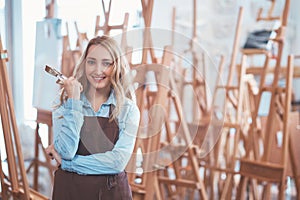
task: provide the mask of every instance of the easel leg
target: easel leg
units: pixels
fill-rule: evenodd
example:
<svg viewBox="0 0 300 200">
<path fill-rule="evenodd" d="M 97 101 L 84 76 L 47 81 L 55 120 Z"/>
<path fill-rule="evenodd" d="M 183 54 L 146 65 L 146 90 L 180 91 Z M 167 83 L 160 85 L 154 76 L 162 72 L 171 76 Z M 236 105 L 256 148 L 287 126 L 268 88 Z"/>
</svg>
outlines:
<svg viewBox="0 0 300 200">
<path fill-rule="evenodd" d="M 38 191 L 38 182 L 39 166 L 38 160 L 39 156 L 39 143 L 40 139 L 39 134 L 39 123 L 37 123 L 35 134 L 35 153 L 33 168 L 34 168 L 33 171 L 33 188 Z"/>
<path fill-rule="evenodd" d="M 5 177 L 4 176 L 4 172 L 1 170 L 3 169 L 2 166 L 1 151 L 0 154 L 0 171 L 1 169 L 0 173 L 0 177 L 1 187 L 0 200 L 1 198 L 5 200 L 6 199 L 8 199 L 8 196 L 7 191 L 8 191 L 7 187 L 4 182 Z"/>
</svg>

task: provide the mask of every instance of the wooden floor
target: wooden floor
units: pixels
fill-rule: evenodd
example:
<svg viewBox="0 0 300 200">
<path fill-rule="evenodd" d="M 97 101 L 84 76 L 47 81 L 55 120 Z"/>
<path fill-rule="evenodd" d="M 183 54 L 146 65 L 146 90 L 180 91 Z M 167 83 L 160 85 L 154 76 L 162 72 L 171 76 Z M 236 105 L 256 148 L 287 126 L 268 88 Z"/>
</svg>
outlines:
<svg viewBox="0 0 300 200">
<path fill-rule="evenodd" d="M 292 179 L 288 179 L 287 185 L 286 196 L 286 200 L 296 200 L 296 190 L 295 185 Z M 277 195 L 276 188 L 273 188 L 272 193 L 273 191 L 272 199 L 270 200 L 275 200 L 279 197 Z M 46 190 L 43 192 L 44 191 L 39 191 L 43 194 L 47 196 L 49 195 L 49 191 L 51 191 L 51 188 L 47 191 L 46 192 L 47 188 L 43 188 L 42 190 Z M 6 161 L 2 161 L 3 167 L 7 166 L 7 165 Z M 195 200 L 199 200 L 199 198 L 196 194 L 195 199 Z M 191 199 L 188 196 L 184 199 Z M 1 200 L 2 200 L 1 195 L 0 193 L 0 199 Z M 0 186 L 0 191 L 1 193 L 1 184 Z M 7 172 L 8 171 L 4 172 L 7 173 Z M 31 182 L 31 180 L 28 181 Z M 51 187 L 51 185 L 48 186 Z M 235 199 L 234 197 L 233 199 Z"/>
</svg>

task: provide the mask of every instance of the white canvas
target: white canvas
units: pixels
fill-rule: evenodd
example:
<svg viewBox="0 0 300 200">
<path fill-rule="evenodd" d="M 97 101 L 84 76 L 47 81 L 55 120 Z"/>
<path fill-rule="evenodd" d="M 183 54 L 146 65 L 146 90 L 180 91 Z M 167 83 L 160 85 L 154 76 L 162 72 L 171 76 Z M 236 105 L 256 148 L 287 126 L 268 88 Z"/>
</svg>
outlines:
<svg viewBox="0 0 300 200">
<path fill-rule="evenodd" d="M 53 19 L 47 19 L 40 21 L 36 23 L 36 37 L 35 58 L 34 75 L 33 98 L 33 107 L 39 109 L 48 110 L 52 110 L 54 104 L 53 100 L 54 101 L 57 96 L 59 92 L 60 86 L 54 82 L 56 82 L 56 78 L 45 72 L 45 64 L 55 68 L 59 70 L 61 69 L 62 41 L 61 30 L 61 20 L 55 18 Z"/>
</svg>

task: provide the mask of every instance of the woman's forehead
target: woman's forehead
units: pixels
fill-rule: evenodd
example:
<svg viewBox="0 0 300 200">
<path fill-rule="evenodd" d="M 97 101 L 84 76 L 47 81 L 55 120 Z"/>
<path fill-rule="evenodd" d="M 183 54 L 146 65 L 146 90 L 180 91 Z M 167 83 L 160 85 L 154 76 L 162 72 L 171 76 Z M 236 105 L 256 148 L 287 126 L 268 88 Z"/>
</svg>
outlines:
<svg viewBox="0 0 300 200">
<path fill-rule="evenodd" d="M 104 59 L 112 59 L 112 57 L 110 53 L 106 48 L 101 45 L 94 45 L 90 46 L 90 47 L 88 51 L 87 56 L 88 57 L 90 57 Z"/>
</svg>

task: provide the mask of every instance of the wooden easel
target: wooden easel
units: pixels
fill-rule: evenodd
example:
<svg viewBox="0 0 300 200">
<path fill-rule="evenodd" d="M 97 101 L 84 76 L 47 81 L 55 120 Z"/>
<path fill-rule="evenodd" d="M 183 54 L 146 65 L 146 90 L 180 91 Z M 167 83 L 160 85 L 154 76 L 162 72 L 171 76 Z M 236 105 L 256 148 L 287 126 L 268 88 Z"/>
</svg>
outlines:
<svg viewBox="0 0 300 200">
<path fill-rule="evenodd" d="M 168 167 L 175 169 L 176 178 L 177 180 L 170 180 L 165 177 L 159 177 L 159 181 L 162 182 L 162 185 L 167 185 L 169 196 L 170 194 L 169 198 L 179 194 L 181 198 L 184 198 L 185 191 L 180 189 L 183 187 L 194 189 L 193 182 L 192 180 L 186 180 L 187 177 L 181 176 L 182 171 L 186 170 L 190 175 L 188 176 L 196 176 L 197 178 L 197 173 L 191 170 L 187 170 L 187 168 L 193 168 L 193 163 L 189 163 L 190 165 L 186 168 L 180 164 L 181 158 Z M 230 70 L 230 80 L 232 79 L 233 74 L 235 67 L 235 61 L 238 48 L 239 32 L 240 32 L 239 28 L 241 22 L 242 10 L 240 8 L 240 13 L 238 19 L 238 23 L 236 31 L 236 35 L 234 45 L 234 51 L 231 59 Z M 203 142 L 205 135 L 209 135 L 210 133 L 205 134 L 206 130 L 203 130 L 196 136 L 194 145 L 192 145 L 196 152 L 201 152 L 201 146 Z M 236 101 L 232 102 L 236 110 L 239 116 L 241 112 L 241 106 L 243 102 L 242 98 L 244 93 L 240 92 L 241 95 L 236 97 L 240 101 Z M 218 85 L 220 87 L 225 88 L 229 91 L 243 91 L 243 81 L 239 81 L 241 84 L 236 87 L 231 86 L 231 81 L 229 81 L 227 87 Z M 193 39 L 190 41 L 194 43 L 197 38 L 196 29 L 196 1 L 194 1 L 194 19 Z M 191 83 L 187 83 L 179 84 L 179 88 L 186 84 L 191 84 L 195 88 L 206 86 L 200 84 L 199 77 L 194 77 L 195 82 Z M 193 59 L 194 66 L 197 66 L 199 59 L 194 50 L 193 43 L 191 43 L 191 48 L 185 52 L 191 51 L 193 54 L 194 61 Z M 205 171 L 209 169 L 211 174 L 214 173 L 213 170 L 223 170 L 221 169 L 215 169 L 217 168 L 214 164 L 210 163 L 203 167 Z M 204 129 L 199 124 L 206 125 L 197 120 L 195 120 L 196 123 L 192 124 L 187 124 L 189 129 L 193 128 Z M 239 79 L 244 80 L 245 65 L 242 65 L 240 72 L 242 75 L 239 74 Z M 239 125 L 236 121 L 234 122 L 227 122 L 226 126 L 234 126 L 234 128 L 239 129 Z M 202 111 L 208 109 L 206 105 L 205 101 L 201 101 Z M 224 60 L 222 56 L 220 64 L 221 69 L 224 65 Z M 231 173 L 233 173 L 233 169 L 223 169 L 227 174 L 231 170 Z M 234 162 L 236 161 L 234 155 L 228 159 Z M 207 184 L 213 184 L 205 179 L 205 185 L 207 190 Z M 210 192 L 210 198 L 214 200 L 214 193 Z M 197 153 L 195 154 L 189 154 L 197 159 L 198 155 Z M 237 150 L 237 141 L 236 143 L 234 152 L 238 151 Z M 209 121 L 204 120 L 207 126 L 209 123 Z M 206 95 L 206 91 L 202 89 L 203 94 Z M 233 168 L 234 164 L 232 164 L 228 167 Z M 203 157 L 198 161 L 203 162 Z M 176 187 L 175 191 L 170 187 Z M 173 26 L 175 26 L 174 19 L 173 17 Z M 194 86 L 193 83 L 197 83 Z M 212 164 L 209 168 L 209 164 Z M 229 188 L 227 191 L 231 191 Z M 204 81 L 201 83 L 205 84 Z M 216 95 L 213 96 L 216 98 Z M 239 118 L 240 116 L 236 117 Z M 168 125 L 165 126 L 168 127 Z"/>
<path fill-rule="evenodd" d="M 36 126 L 34 138 L 35 138 L 34 151 L 34 156 L 26 170 L 26 173 L 33 172 L 33 179 L 32 186 L 34 190 L 39 191 L 39 171 L 41 167 L 43 167 L 47 169 L 49 173 L 49 177 L 51 182 L 51 184 L 53 184 L 54 178 L 54 172 L 56 168 L 56 167 L 51 160 L 47 154 L 43 145 L 40 134 L 40 125 L 42 124 L 47 125 L 48 131 L 47 133 L 48 137 L 48 143 L 44 145 L 49 145 L 53 142 L 52 123 L 52 112 L 49 110 L 45 110 L 37 107 L 37 116 L 35 122 L 36 122 Z M 47 6 L 46 4 L 46 10 L 47 14 L 45 17 L 46 19 L 50 19 L 54 17 L 55 5 L 55 0 L 51 0 L 51 4 L 50 2 Z M 42 152 L 42 155 L 39 153 Z M 41 156 L 43 156 L 43 160 Z"/>
<path fill-rule="evenodd" d="M 207 92 L 207 86 L 205 78 L 206 78 L 206 59 L 205 52 L 200 52 L 196 49 L 198 41 L 197 28 L 197 0 L 193 0 L 193 23 L 192 28 L 193 26 L 192 34 L 189 45 L 189 48 L 183 52 L 184 56 L 190 54 L 191 54 L 191 63 L 192 63 L 191 67 L 192 81 L 183 81 L 179 87 L 183 89 L 184 87 L 188 86 L 192 86 L 194 93 L 193 100 L 193 104 L 198 106 L 194 106 L 193 113 L 193 123 L 201 123 L 201 120 L 206 120 L 209 116 L 209 107 Z M 182 67 L 181 65 L 177 67 Z M 201 75 L 198 73 L 201 72 Z"/>
<path fill-rule="evenodd" d="M 45 110 L 37 109 L 37 116 L 36 123 L 35 138 L 34 157 L 27 169 L 26 172 L 28 174 L 32 167 L 33 169 L 33 189 L 34 189 L 38 191 L 39 182 L 38 184 L 39 171 L 39 167 L 41 166 L 47 168 L 49 172 L 49 176 L 51 180 L 52 185 L 53 184 L 54 178 L 54 172 L 57 167 L 56 166 L 52 164 L 51 160 L 47 154 L 43 145 L 42 142 L 39 131 L 40 125 L 43 124 L 47 125 L 48 129 L 48 145 L 49 145 L 53 142 L 52 121 L 52 112 L 47 110 Z M 46 160 L 44 161 L 40 160 L 40 150 L 42 151 L 43 155 Z"/>
<path fill-rule="evenodd" d="M 44 18 L 53 18 L 54 16 L 55 4 L 55 0 L 51 0 L 51 2 L 50 3 L 46 5 L 46 17 Z"/>
<path fill-rule="evenodd" d="M 208 142 L 207 135 L 208 135 L 206 126 L 202 126 L 198 124 L 188 124 L 185 119 L 181 102 L 175 81 L 171 73 L 169 81 L 170 87 L 168 103 L 168 106 L 174 105 L 176 115 L 178 118 L 177 126 L 175 126 L 175 130 L 173 130 L 169 115 L 172 113 L 167 113 L 167 116 L 165 124 L 166 130 L 166 140 L 162 142 L 162 146 L 166 147 L 167 145 L 171 150 L 172 162 L 159 174 L 158 178 L 161 188 L 161 192 L 165 198 L 186 198 L 188 195 L 190 199 L 196 198 L 195 191 L 197 191 L 201 199 L 208 199 L 207 193 L 203 179 L 199 171 L 200 164 L 198 158 L 198 153 L 207 150 L 205 142 Z M 170 174 L 167 169 L 173 169 L 174 173 Z M 198 147 L 194 140 L 197 140 Z M 187 161 L 187 164 L 182 164 Z"/>
<path fill-rule="evenodd" d="M 143 166 L 149 169 L 149 166 L 154 168 L 150 170 L 145 173 L 143 173 L 140 177 L 134 173 L 129 174 L 129 181 L 133 191 L 133 198 L 136 200 L 152 200 L 155 193 L 157 200 L 162 199 L 159 189 L 157 174 L 155 163 L 157 158 L 154 156 L 147 156 L 148 153 L 154 152 L 160 149 L 161 122 L 164 121 L 162 112 L 165 107 L 166 102 L 165 101 L 168 95 L 168 90 L 163 86 L 168 84 L 168 78 L 169 70 L 165 67 L 161 65 L 157 64 L 146 64 L 133 68 L 136 72 L 134 83 L 138 83 L 139 85 L 136 90 L 137 104 L 140 110 L 141 116 L 140 129 L 139 127 L 137 139 L 134 150 L 134 154 L 137 155 L 138 150 L 141 149 L 142 153 L 146 155 L 143 159 Z M 145 84 L 147 71 L 154 71 L 156 75 L 157 87 L 157 91 L 154 95 L 148 92 L 148 90 Z M 150 125 L 148 124 L 143 125 L 143 119 L 142 117 L 147 111 L 153 120 Z M 136 158 L 137 157 L 133 156 L 129 164 L 131 172 L 134 172 L 136 168 Z M 157 131 L 155 135 L 147 137 L 143 136 L 143 132 L 150 133 L 154 131 L 152 130 Z M 146 109 L 152 106 L 150 105 L 146 105 L 150 103 L 153 105 L 160 105 L 160 108 L 156 106 L 151 111 Z M 136 178 L 142 178 L 142 184 L 136 184 Z M 150 98 L 146 95 L 153 95 L 152 103 L 148 101 Z M 167 60 L 162 61 L 167 65 Z M 141 128 L 142 126 L 147 128 Z"/>
<path fill-rule="evenodd" d="M 289 157 L 290 161 L 289 164 L 290 166 L 288 170 L 287 175 L 293 178 L 296 188 L 297 194 L 296 196 L 298 200 L 300 199 L 300 160 L 298 155 L 300 154 L 300 148 L 298 144 L 298 142 L 300 139 L 300 115 L 299 111 L 294 111 L 290 113 L 289 125 L 290 127 L 289 132 L 290 130 L 289 137 Z"/>
<path fill-rule="evenodd" d="M 228 199 L 232 198 L 232 192 L 234 184 L 233 181 L 233 176 L 235 173 L 236 160 L 239 153 L 239 145 L 241 138 L 242 127 L 246 127 L 245 120 L 245 116 L 247 112 L 245 109 L 245 82 L 246 78 L 245 74 L 246 66 L 246 55 L 242 59 L 241 65 L 237 69 L 236 60 L 239 46 L 241 27 L 243 16 L 243 7 L 240 7 L 237 19 L 233 47 L 229 67 L 229 71 L 226 85 L 217 85 L 216 90 L 225 90 L 225 100 L 224 105 L 225 112 L 223 129 L 220 138 L 212 151 L 216 157 L 214 159 L 217 163 L 211 163 L 206 167 L 210 168 L 211 167 L 219 172 L 219 176 L 217 179 L 217 183 L 213 183 L 215 172 L 211 171 L 211 180 L 212 184 L 211 199 L 214 199 L 215 185 L 219 185 L 219 199 Z M 237 83 L 233 83 L 233 78 L 235 74 L 237 78 Z M 226 174 L 226 181 L 222 180 L 221 176 Z M 223 164 L 219 163 L 221 158 L 223 158 Z M 222 74 L 222 70 L 219 70 L 219 74 Z M 217 101 L 214 96 L 213 102 Z M 225 164 L 225 168 L 221 166 Z"/>
<path fill-rule="evenodd" d="M 246 157 L 241 159 L 240 164 L 240 170 L 241 178 L 237 198 L 240 199 L 244 199 L 247 182 L 250 180 L 254 197 L 258 198 L 258 193 L 256 180 L 267 182 L 267 183 L 264 187 L 262 199 L 270 199 L 271 183 L 278 183 L 278 191 L 279 189 L 278 199 L 284 199 L 286 184 L 287 167 L 289 144 L 288 142 L 289 138 L 289 126 L 288 122 L 290 111 L 292 82 L 293 76 L 293 60 L 292 56 L 288 56 L 288 65 L 287 74 L 285 78 L 286 82 L 286 86 L 283 88 L 278 86 L 278 82 L 280 73 L 279 68 L 281 64 L 277 65 L 279 71 L 273 75 L 275 76 L 273 84 L 269 88 L 265 87 L 264 89 L 270 91 L 272 94 L 269 113 L 267 117 L 266 123 L 262 131 L 264 136 L 263 153 L 258 157 Z M 282 133 L 282 144 L 278 145 L 277 133 L 280 129 Z M 272 157 L 271 152 L 275 153 L 277 155 Z M 284 98 L 282 98 L 284 94 Z"/>
<path fill-rule="evenodd" d="M 275 7 L 276 1 L 277 0 L 270 0 L 271 2 L 270 8 L 269 9 L 267 13 L 267 16 L 265 17 L 262 16 L 263 10 L 263 8 L 260 8 L 258 12 L 258 14 L 256 20 L 259 21 L 261 20 L 266 21 L 270 21 L 283 19 L 279 16 L 273 16 L 273 12 Z"/>
<path fill-rule="evenodd" d="M 148 51 L 150 54 L 150 56 L 152 63 L 158 63 L 158 61 L 156 57 L 154 52 L 152 38 L 151 33 L 151 29 L 152 16 L 153 10 L 154 0 L 141 0 L 142 6 L 142 11 L 144 22 L 145 27 L 144 28 L 143 47 L 142 60 L 142 64 L 144 64 L 148 63 Z"/>
<path fill-rule="evenodd" d="M 135 68 L 141 65 L 149 63 L 160 63 L 162 62 L 160 58 L 157 58 L 154 51 L 152 38 L 151 33 L 151 28 L 152 14 L 153 10 L 154 0 L 141 0 L 142 8 L 142 12 L 144 23 L 143 41 L 143 45 L 141 63 L 136 64 L 132 64 L 131 62 L 132 54 L 132 49 L 131 47 L 127 47 L 125 53 L 126 51 L 128 61 L 129 61 L 131 68 Z M 150 55 L 150 59 L 149 61 L 149 57 Z"/>
<path fill-rule="evenodd" d="M 73 70 L 74 72 L 75 67 L 79 60 L 81 55 L 82 55 L 84 48 L 84 41 L 88 41 L 88 39 L 86 33 L 80 33 L 76 22 L 74 22 L 75 30 L 76 28 L 77 38 L 76 45 L 74 49 L 72 49 L 70 44 L 69 29 L 69 25 L 70 24 L 66 23 L 66 27 L 67 33 L 63 38 L 62 64 L 61 71 L 66 77 L 69 77 L 73 75 Z"/>
<path fill-rule="evenodd" d="M 242 177 L 239 184 L 238 198 L 243 198 L 245 194 L 245 188 L 249 179 L 251 182 L 252 195 L 256 198 L 258 198 L 257 184 L 259 183 L 255 180 L 266 181 L 267 183 L 263 191 L 263 198 L 268 199 L 270 198 L 270 193 L 271 183 L 274 182 L 279 183 L 279 199 L 284 199 L 285 182 L 287 166 L 286 167 L 288 144 L 288 128 L 287 120 L 290 110 L 291 81 L 292 79 L 293 70 L 291 66 L 291 57 L 288 58 L 289 64 L 286 77 L 286 88 L 283 89 L 278 86 L 278 82 L 281 75 L 281 64 L 284 40 L 290 1 L 286 0 L 282 15 L 275 19 L 281 19 L 281 26 L 276 30 L 277 35 L 274 41 L 278 46 L 278 52 L 275 57 L 265 50 L 259 50 L 251 49 L 242 52 L 245 54 L 253 55 L 264 54 L 266 57 L 262 72 L 260 75 L 260 81 L 257 95 L 250 93 L 252 100 L 252 122 L 248 133 L 247 142 L 245 145 L 246 151 L 246 156 L 241 161 L 240 173 Z M 268 116 L 264 126 L 260 127 L 258 112 L 262 94 L 267 91 L 271 93 L 271 99 Z M 273 81 L 270 87 L 266 86 L 265 82 L 267 73 L 269 66 L 269 61 L 273 58 L 276 62 L 273 75 Z M 276 153 L 276 155 L 271 153 L 276 140 L 276 135 L 278 130 L 282 130 L 283 143 L 280 149 L 281 154 Z M 273 1 L 267 18 L 258 17 L 259 20 L 275 20 L 271 15 L 275 1 Z M 281 95 L 285 95 L 285 101 L 279 101 Z M 263 143 L 263 150 L 261 150 L 261 146 L 258 144 Z M 274 164 L 273 160 L 279 160 L 279 162 Z M 281 113 L 277 112 L 281 109 Z"/>
<path fill-rule="evenodd" d="M 235 170 L 237 159 L 240 155 L 239 154 L 240 142 L 242 138 L 242 134 L 244 127 L 247 127 L 247 123 L 245 119 L 247 114 L 245 103 L 246 75 L 245 77 L 246 63 L 246 56 L 243 56 L 242 62 L 238 71 L 237 86 L 229 85 L 224 86 L 225 91 L 226 95 L 224 104 L 225 110 L 224 122 L 220 136 L 216 144 L 210 153 L 213 158 L 208 160 L 207 164 L 204 165 L 204 168 L 210 170 L 208 176 L 211 189 L 211 199 L 215 199 L 215 192 L 218 191 L 219 193 L 219 199 L 232 199 L 232 191 L 234 187 L 234 183 L 233 176 L 237 173 Z M 228 97 L 229 92 L 233 94 L 229 97 L 235 101 L 231 101 Z M 225 181 L 222 176 L 226 175 Z M 218 177 L 214 176 L 218 173 Z"/>
<path fill-rule="evenodd" d="M 201 164 L 200 165 L 204 172 L 204 178 L 206 189 L 210 195 L 210 199 L 223 198 L 225 194 L 228 199 L 231 195 L 231 187 L 233 174 L 235 174 L 234 169 L 236 159 L 235 157 L 238 151 L 238 144 L 240 139 L 239 135 L 241 130 L 241 117 L 244 107 L 243 107 L 245 71 L 246 67 L 245 58 L 243 60 L 242 64 L 238 70 L 236 68 L 236 58 L 238 50 L 242 19 L 243 15 L 243 8 L 241 7 L 238 15 L 232 54 L 229 67 L 229 73 L 226 86 L 220 81 L 224 66 L 224 58 L 222 55 L 221 59 L 216 83 L 216 87 L 213 94 L 212 105 L 210 108 L 206 107 L 207 103 L 202 104 L 202 112 L 209 113 L 206 118 L 212 117 L 217 112 L 224 114 L 226 113 L 226 116 L 222 116 L 224 121 L 223 129 L 221 132 L 217 143 L 207 156 L 198 158 Z M 215 102 L 220 101 L 217 94 L 221 92 L 225 93 L 225 99 L 223 108 L 216 108 Z M 200 123 L 197 119 L 195 124 L 200 124 L 208 126 L 210 122 L 204 118 Z M 232 82 L 233 77 L 236 72 L 238 81 L 235 85 Z M 227 107 L 232 107 L 234 114 L 227 114 Z M 216 130 L 208 129 L 208 133 L 205 135 L 214 135 Z M 235 129 L 235 137 L 229 137 L 233 134 L 228 132 L 230 129 Z M 227 177 L 225 187 L 221 176 L 225 174 Z M 226 166 L 221 166 L 220 159 L 222 155 Z M 217 189 L 219 193 L 219 197 L 216 197 Z M 194 145 L 201 147 L 197 142 Z M 199 87 L 205 87 L 205 85 L 199 85 Z M 196 36 L 196 31 L 194 30 L 195 38 Z M 219 172 L 219 177 L 215 176 Z M 193 52 L 193 49 L 189 50 Z M 196 142 L 197 138 L 194 139 Z"/>
<path fill-rule="evenodd" d="M 192 168 L 189 172 L 195 174 L 191 180 L 186 180 L 187 177 L 178 176 L 179 180 L 174 182 L 168 175 L 162 176 L 157 174 L 157 172 L 153 173 L 145 173 L 140 176 L 136 176 L 135 174 L 130 174 L 129 177 L 130 182 L 133 189 L 134 199 L 152 199 L 155 193 L 157 199 L 165 198 L 160 195 L 164 192 L 159 188 L 163 186 L 171 187 L 171 185 L 176 185 L 177 188 L 193 188 L 199 191 L 200 196 L 205 200 L 207 197 L 203 182 L 198 171 L 198 167 L 199 165 L 192 147 L 189 147 L 186 153 Z M 137 101 L 142 114 L 143 116 L 143 110 L 149 110 L 151 106 L 157 104 L 156 100 L 161 98 L 162 93 L 149 91 L 147 87 L 141 87 L 136 91 Z M 138 71 L 141 70 L 139 74 L 136 75 L 136 77 L 145 77 L 146 70 L 142 71 L 143 66 L 143 62 L 148 62 L 148 53 L 150 53 L 152 63 L 153 62 L 158 62 L 158 60 L 155 56 L 152 46 L 151 34 L 148 26 L 148 30 L 145 30 L 144 35 L 144 42 L 143 55 L 142 64 L 135 65 L 131 65 L 133 69 Z M 141 140 L 137 140 L 134 152 L 141 148 L 143 153 L 152 152 L 161 146 L 161 143 L 167 143 L 171 141 L 162 141 L 160 137 L 155 136 L 155 138 Z M 173 59 L 172 50 L 170 47 L 166 47 L 161 61 L 163 66 L 151 64 L 158 69 L 154 69 L 149 68 L 149 71 L 154 71 L 157 76 L 156 80 L 158 88 L 162 88 L 162 91 L 166 90 L 159 83 L 162 77 L 160 70 L 164 66 L 170 66 L 170 64 Z M 145 2 L 141 2 L 144 4 L 143 9 L 148 17 L 145 21 L 145 24 L 150 26 L 150 14 L 149 10 L 151 10 L 154 2 L 148 1 L 148 6 Z M 183 116 L 181 114 L 182 110 L 179 99 L 176 99 L 177 112 L 181 120 L 186 123 Z M 156 160 L 145 160 L 145 166 L 153 167 L 158 170 L 165 170 L 157 164 L 154 166 L 150 165 Z M 164 82 L 168 88 L 172 82 L 168 83 L 168 76 L 164 76 Z M 185 125 L 185 133 L 186 137 L 190 137 L 187 127 Z M 142 183 L 138 184 L 134 183 L 138 179 L 142 179 Z M 180 171 L 180 165 L 175 165 L 177 171 Z M 168 127 L 168 118 L 166 118 L 166 127 Z M 176 86 L 174 82 L 171 87 L 174 89 Z M 168 131 L 167 135 L 171 135 L 170 131 Z M 154 127 L 158 125 L 153 122 Z M 156 128 L 149 127 L 151 130 Z M 166 98 L 170 99 L 170 95 Z M 176 100 L 171 98 L 174 102 Z M 153 183 L 155 187 L 152 187 Z"/>
<path fill-rule="evenodd" d="M 260 81 L 258 90 L 258 94 L 254 96 L 254 100 L 253 104 L 254 106 L 252 114 L 252 122 L 249 133 L 250 137 L 247 142 L 246 148 L 252 148 L 253 151 L 246 150 L 247 154 L 246 156 L 249 157 L 250 152 L 254 153 L 254 157 L 257 158 L 259 157 L 258 146 L 257 147 L 259 138 L 263 139 L 263 137 L 258 130 L 259 124 L 257 124 L 258 120 L 258 116 L 259 106 L 261 99 L 262 95 L 265 91 L 265 82 L 269 67 L 269 63 L 271 59 L 275 59 L 276 64 L 274 71 L 273 70 L 274 78 L 278 80 L 273 80 L 273 84 L 274 82 L 278 81 L 281 69 L 280 70 L 281 65 L 282 55 L 284 43 L 285 33 L 285 28 L 287 24 L 287 16 L 288 16 L 290 0 L 286 0 L 285 5 L 283 12 L 282 17 L 280 17 L 281 21 L 282 21 L 280 27 L 276 31 L 277 35 L 274 41 L 278 46 L 278 52 L 275 57 L 269 52 L 265 50 L 257 49 L 248 49 L 242 50 L 242 53 L 249 56 L 261 55 L 265 55 L 265 62 L 262 70 L 260 76 Z M 267 20 L 272 20 L 268 18 Z M 249 145 L 252 146 L 253 147 L 249 147 Z"/>
<path fill-rule="evenodd" d="M 155 2 L 152 0 L 141 0 L 142 4 L 143 11 L 143 15 L 145 27 L 144 31 L 142 61 L 138 64 L 131 64 L 132 52 L 132 48 L 127 48 L 126 50 L 127 58 L 130 64 L 132 70 L 136 70 L 139 74 L 135 76 L 135 82 L 142 84 L 146 81 L 146 73 L 153 70 L 158 77 L 155 78 L 157 82 L 165 81 L 162 77 L 166 78 L 166 70 L 161 68 L 161 65 L 157 64 L 158 60 L 155 56 L 154 51 L 152 47 L 152 41 L 150 29 L 151 24 L 153 4 Z M 141 177 L 135 173 L 128 173 L 128 179 L 130 183 L 133 190 L 133 195 L 134 199 L 152 199 L 155 193 L 157 199 L 162 199 L 159 189 L 159 185 L 157 177 L 157 172 L 151 172 L 147 173 L 144 173 Z M 166 96 L 166 90 L 161 86 L 159 86 L 159 92 L 155 92 L 149 91 L 149 88 L 141 86 L 136 91 L 137 100 L 137 104 L 140 109 L 141 115 L 147 111 L 154 104 L 160 104 L 164 105 L 163 98 L 158 96 Z M 160 136 L 156 136 L 148 139 L 137 139 L 135 146 L 134 153 L 136 153 L 140 150 L 144 153 L 155 151 L 160 145 Z M 164 56 L 162 60 L 162 65 L 169 66 L 170 62 L 169 57 Z M 131 166 L 135 167 L 136 157 L 132 156 L 130 164 Z M 150 53 L 151 61 L 151 66 L 148 70 L 148 61 L 148 53 Z M 150 129 L 155 129 L 160 123 L 156 121 L 152 123 L 155 126 Z M 140 178 L 142 179 L 142 183 L 138 185 L 135 181 Z M 149 157 L 143 163 L 149 163 Z M 135 168 L 129 170 L 132 172 L 136 169 Z M 154 65 L 158 69 L 152 69 Z M 150 186 L 154 183 L 154 187 Z M 145 167 L 149 164 L 144 164 Z"/>
<path fill-rule="evenodd" d="M 136 152 L 140 147 L 144 156 L 143 166 L 148 170 L 141 175 L 131 178 L 130 183 L 133 190 L 134 199 L 139 199 L 152 200 L 155 194 L 157 199 L 163 199 L 163 193 L 159 186 L 165 186 L 169 187 L 174 184 L 177 187 L 193 188 L 198 191 L 202 199 L 207 199 L 207 195 L 205 189 L 203 181 L 200 176 L 199 169 L 199 164 L 192 145 L 192 141 L 189 129 L 182 113 L 182 107 L 179 99 L 176 95 L 180 94 L 176 91 L 176 85 L 170 73 L 169 65 L 172 60 L 172 56 L 170 47 L 166 47 L 162 59 L 163 65 L 155 64 L 150 64 L 142 65 L 134 69 L 137 72 L 135 82 L 139 83 L 139 86 L 136 91 L 137 100 L 142 116 L 145 112 L 149 114 L 151 119 L 150 124 L 144 124 L 141 120 L 141 127 L 147 127 L 145 128 L 140 128 L 134 152 Z M 164 175 L 157 173 L 160 171 L 164 171 L 165 167 L 158 158 L 158 155 L 151 155 L 161 151 L 162 143 L 167 144 L 167 143 L 171 144 L 172 134 L 169 129 L 167 107 L 170 101 L 174 102 L 179 119 L 181 124 L 183 135 L 187 148 L 182 153 L 188 160 L 190 168 L 189 171 L 194 176 L 190 177 L 181 176 L 179 172 L 176 180 L 172 180 L 168 175 Z M 156 75 L 157 92 L 149 93 L 146 85 L 145 85 L 145 76 L 147 71 L 153 71 Z M 166 141 L 162 141 L 162 126 L 165 125 L 167 130 L 166 134 L 169 139 Z M 134 171 L 135 161 L 134 157 L 129 165 L 134 167 L 129 171 Z M 142 180 L 140 184 L 135 183 L 137 177 Z M 180 165 L 175 166 L 177 171 L 180 171 Z M 143 133 L 150 134 L 147 138 Z M 151 95 L 150 99 L 147 95 Z"/>
<path fill-rule="evenodd" d="M 7 55 L 7 51 L 3 49 L 2 44 L 1 37 L 0 39 L 0 51 L 1 55 L 0 70 L 0 102 L 1 100 L 0 109 L 1 117 L 4 139 L 7 156 L 8 172 L 7 176 L 3 170 L 2 159 L 0 163 L 1 170 L 0 174 L 2 190 L 1 194 L 4 199 L 9 199 L 10 196 L 14 199 L 19 199 L 19 198 L 27 200 L 34 199 L 49 199 L 36 191 L 29 188 L 29 186 L 26 174 L 22 152 L 20 139 L 16 122 L 15 114 L 14 110 L 12 93 L 8 78 L 6 66 L 6 62 L 8 61 Z"/>
<path fill-rule="evenodd" d="M 298 142 L 300 139 L 300 108 L 292 104 L 292 111 L 291 116 L 289 120 L 290 126 L 289 150 L 290 160 L 289 165 L 290 163 L 290 168 L 288 172 L 288 176 L 292 177 L 295 183 L 297 194 L 297 199 L 299 200 L 300 198 L 300 160 L 298 156 L 300 153 L 300 145 L 299 147 Z M 294 65 L 294 78 L 300 78 L 299 70 L 300 68 L 299 66 Z M 300 59 L 300 55 L 295 55 L 294 57 L 295 61 L 296 59 Z M 284 75 L 287 72 L 283 72 Z"/>
<path fill-rule="evenodd" d="M 122 30 L 122 37 L 120 46 L 124 51 L 127 47 L 127 42 L 126 33 L 128 25 L 129 13 L 125 13 L 124 20 L 122 24 L 118 25 L 109 25 L 109 21 L 111 8 L 111 4 L 112 0 L 109 0 L 109 2 L 108 9 L 106 9 L 104 0 L 102 0 L 102 4 L 104 15 L 104 22 L 103 26 L 100 26 L 100 18 L 99 14 L 96 18 L 95 33 L 94 35 L 96 36 L 100 34 L 99 33 L 100 29 L 103 33 L 103 35 L 110 35 L 110 31 L 113 30 Z"/>
</svg>

